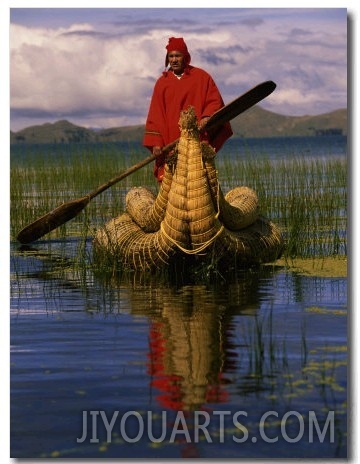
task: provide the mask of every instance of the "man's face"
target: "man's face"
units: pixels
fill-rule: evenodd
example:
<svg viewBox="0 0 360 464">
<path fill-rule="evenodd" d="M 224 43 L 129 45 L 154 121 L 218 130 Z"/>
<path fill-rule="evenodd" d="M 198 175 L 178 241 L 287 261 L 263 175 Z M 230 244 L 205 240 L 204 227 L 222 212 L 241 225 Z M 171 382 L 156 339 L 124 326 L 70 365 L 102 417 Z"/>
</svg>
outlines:
<svg viewBox="0 0 360 464">
<path fill-rule="evenodd" d="M 172 51 L 168 53 L 168 56 L 169 64 L 172 70 L 175 74 L 181 74 L 183 71 L 185 67 L 185 60 L 184 56 L 181 52 L 177 51 Z"/>
</svg>

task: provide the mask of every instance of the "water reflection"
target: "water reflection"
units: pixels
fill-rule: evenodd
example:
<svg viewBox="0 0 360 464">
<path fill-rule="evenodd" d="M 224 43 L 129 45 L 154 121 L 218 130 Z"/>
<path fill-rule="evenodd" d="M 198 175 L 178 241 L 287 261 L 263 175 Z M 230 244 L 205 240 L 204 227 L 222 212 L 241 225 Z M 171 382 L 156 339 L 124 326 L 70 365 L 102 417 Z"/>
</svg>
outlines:
<svg viewBox="0 0 360 464">
<path fill-rule="evenodd" d="M 239 334 L 234 334 L 233 317 L 238 316 L 252 316 L 252 321 L 256 324 L 256 315 L 260 306 L 260 300 L 265 298 L 264 290 L 259 293 L 260 273 L 263 279 L 269 279 L 276 270 L 268 268 L 260 272 L 245 271 L 233 281 L 216 287 L 201 285 L 188 285 L 177 287 L 158 286 L 155 281 L 144 284 L 143 277 L 132 279 L 132 289 L 128 295 L 131 314 L 146 316 L 149 320 L 149 346 L 147 368 L 151 384 L 156 390 L 156 396 L 159 406 L 175 410 L 199 410 L 206 404 L 226 403 L 228 399 L 227 386 L 232 382 L 230 373 L 235 372 L 242 350 L 248 358 L 248 352 L 253 349 L 250 338 L 239 339 Z M 249 381 L 249 371 L 245 369 L 243 380 L 244 391 L 249 392 L 263 389 L 258 375 L 255 384 Z M 111 283 L 113 289 L 124 287 L 124 280 L 112 278 Z M 241 363 L 248 365 L 248 359 Z M 249 327 L 249 337 L 253 329 Z M 236 387 L 241 390 L 241 384 Z"/>
<path fill-rule="evenodd" d="M 336 443 L 331 446 L 326 442 L 307 448 L 305 439 L 290 448 L 286 442 L 272 449 L 277 456 L 344 456 L 346 451 L 346 319 L 342 314 L 346 301 L 346 280 L 318 278 L 291 273 L 272 266 L 242 272 L 205 285 L 192 283 L 187 279 L 166 280 L 155 275 L 105 275 L 92 269 L 75 266 L 73 261 L 62 258 L 67 253 L 32 249 L 13 251 L 12 307 L 14 318 L 12 326 L 12 399 L 13 407 L 12 446 L 14 454 L 19 453 L 24 457 L 38 453 L 39 447 L 50 455 L 52 450 L 60 450 L 61 455 L 69 457 L 72 440 L 80 435 L 78 420 L 83 410 L 130 410 L 159 412 L 228 410 L 232 412 L 245 409 L 249 414 L 247 426 L 251 435 L 256 433 L 260 415 L 267 410 L 276 410 L 280 415 L 292 409 L 306 416 L 308 410 L 316 410 L 322 428 L 328 410 L 333 409 L 337 415 Z M 262 457 L 271 455 L 265 444 L 238 448 L 231 439 L 234 427 L 225 427 L 224 434 L 229 439 L 226 448 L 214 445 L 214 457 Z M 131 445 L 111 443 L 106 454 L 95 445 L 83 445 L 71 450 L 74 457 L 117 457 L 134 456 Z M 156 450 L 143 441 L 137 449 L 140 457 L 157 457 Z M 45 430 L 55 417 L 57 430 L 49 440 L 50 433 L 39 443 L 40 431 Z M 164 457 L 177 457 L 186 451 L 173 449 L 178 446 L 175 442 L 172 448 L 164 449 Z M 35 418 L 31 424 L 24 424 L 24 409 Z M 41 416 L 37 415 L 37 398 L 43 398 Z M 206 457 L 200 445 L 195 449 L 200 457 Z"/>
<path fill-rule="evenodd" d="M 208 403 L 224 403 L 228 401 L 228 393 L 225 386 L 231 383 L 229 374 L 236 369 L 239 347 L 248 351 L 250 340 L 234 340 L 232 320 L 234 316 L 256 316 L 261 300 L 265 298 L 264 289 L 259 293 L 259 283 L 270 278 L 275 271 L 274 267 L 253 271 L 243 271 L 226 283 L 222 277 L 221 285 L 177 285 L 173 282 L 159 281 L 157 275 L 133 273 L 108 276 L 102 273 L 96 273 L 96 278 L 86 279 L 85 286 L 71 265 L 71 261 L 60 257 L 55 253 L 46 253 L 33 247 L 23 247 L 15 253 L 16 259 L 32 260 L 26 273 L 22 262 L 22 281 L 37 281 L 43 289 L 44 304 L 47 312 L 53 311 L 54 307 L 69 311 L 76 309 L 93 312 L 99 310 L 106 313 L 121 313 L 125 310 L 135 316 L 144 316 L 149 320 L 147 369 L 150 385 L 154 389 L 159 406 L 175 410 L 198 410 Z M 247 371 L 244 375 L 244 389 L 254 391 L 262 388 L 259 382 L 250 386 L 249 376 Z M 25 292 L 25 298 L 18 299 L 18 307 L 29 298 L 29 293 Z M 30 299 L 34 301 L 34 283 L 31 283 L 32 295 Z M 46 287 L 53 290 L 53 298 L 50 290 L 44 292 Z M 19 294 L 24 294 L 24 286 Z M 184 275 L 177 279 L 183 281 Z"/>
</svg>

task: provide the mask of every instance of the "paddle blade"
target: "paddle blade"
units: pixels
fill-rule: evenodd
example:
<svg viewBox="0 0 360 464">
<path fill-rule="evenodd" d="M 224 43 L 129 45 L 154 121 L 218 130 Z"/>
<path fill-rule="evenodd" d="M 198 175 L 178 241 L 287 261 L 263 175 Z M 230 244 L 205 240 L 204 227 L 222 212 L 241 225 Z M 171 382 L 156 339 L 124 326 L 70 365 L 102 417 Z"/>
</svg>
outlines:
<svg viewBox="0 0 360 464">
<path fill-rule="evenodd" d="M 86 206 L 90 200 L 90 196 L 86 196 L 63 204 L 46 214 L 27 226 L 19 232 L 16 238 L 20 243 L 25 244 L 32 242 L 38 239 L 77 216 Z"/>
<path fill-rule="evenodd" d="M 244 112 L 271 94 L 276 89 L 276 84 L 272 81 L 266 81 L 259 84 L 223 107 L 213 114 L 206 125 L 206 129 L 211 129 L 230 121 L 240 114 Z"/>
</svg>

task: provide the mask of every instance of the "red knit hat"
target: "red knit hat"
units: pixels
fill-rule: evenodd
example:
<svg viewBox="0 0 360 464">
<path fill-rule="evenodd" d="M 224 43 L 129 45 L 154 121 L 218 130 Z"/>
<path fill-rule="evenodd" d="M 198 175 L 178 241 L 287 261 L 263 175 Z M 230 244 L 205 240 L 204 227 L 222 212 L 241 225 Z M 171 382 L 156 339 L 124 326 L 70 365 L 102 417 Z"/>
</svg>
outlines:
<svg viewBox="0 0 360 464">
<path fill-rule="evenodd" d="M 186 64 L 187 65 L 190 63 L 191 57 L 188 51 L 187 46 L 183 39 L 184 38 L 180 38 L 171 37 L 169 40 L 167 47 L 166 45 L 167 53 L 165 61 L 165 66 L 168 66 L 169 62 L 168 57 L 168 53 L 172 51 L 178 51 L 182 53 L 184 55 Z"/>
</svg>

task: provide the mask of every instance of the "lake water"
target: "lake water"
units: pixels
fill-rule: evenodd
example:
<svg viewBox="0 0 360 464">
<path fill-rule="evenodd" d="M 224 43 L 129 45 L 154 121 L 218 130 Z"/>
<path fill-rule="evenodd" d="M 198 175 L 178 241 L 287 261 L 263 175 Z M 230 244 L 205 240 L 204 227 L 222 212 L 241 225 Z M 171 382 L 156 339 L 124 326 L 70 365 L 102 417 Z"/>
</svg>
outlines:
<svg viewBox="0 0 360 464">
<path fill-rule="evenodd" d="M 218 158 L 219 163 L 224 156 L 235 156 L 240 157 L 252 156 L 255 152 L 257 157 L 265 157 L 271 160 L 277 160 L 287 158 L 290 156 L 320 158 L 325 157 L 342 157 L 346 156 L 347 150 L 347 136 L 326 136 L 312 137 L 279 137 L 257 138 L 232 138 L 228 140 L 222 148 Z M 81 151 L 76 147 L 86 146 L 86 144 L 79 143 L 72 146 L 72 150 L 67 148 L 71 145 L 65 144 L 19 144 L 11 146 L 11 163 L 17 163 L 24 160 L 28 163 L 41 153 L 48 162 L 52 160 L 55 164 L 61 157 L 61 160 L 71 159 Z M 134 153 L 140 153 L 145 156 L 149 154 L 148 150 L 143 147 L 139 142 L 115 142 L 110 144 L 100 143 L 91 144 L 91 147 L 113 146 L 118 147 L 118 151 L 122 153 L 126 152 L 130 155 Z"/>
<path fill-rule="evenodd" d="M 345 458 L 347 452 L 347 279 L 306 274 L 271 265 L 218 278 L 215 282 L 193 282 L 184 275 L 169 281 L 159 280 L 156 276 L 104 274 L 72 265 L 78 246 L 86 246 L 88 260 L 92 259 L 91 236 L 82 245 L 79 238 L 45 239 L 27 248 L 15 242 L 11 242 L 11 301 L 10 305 L 11 367 L 11 456 L 19 458 L 142 458 Z M 346 139 L 342 137 L 311 137 L 313 138 L 231 141 L 244 155 L 256 147 L 271 159 L 289 156 L 289 149 L 296 156 L 346 156 Z M 14 154 L 20 162 L 23 151 L 16 147 Z"/>
</svg>

